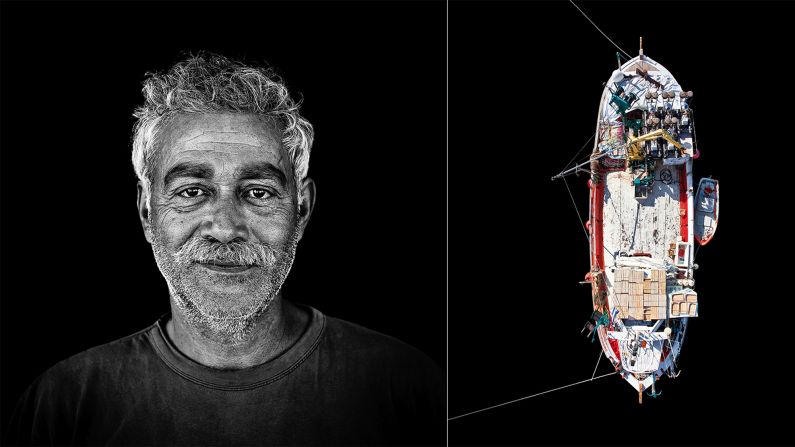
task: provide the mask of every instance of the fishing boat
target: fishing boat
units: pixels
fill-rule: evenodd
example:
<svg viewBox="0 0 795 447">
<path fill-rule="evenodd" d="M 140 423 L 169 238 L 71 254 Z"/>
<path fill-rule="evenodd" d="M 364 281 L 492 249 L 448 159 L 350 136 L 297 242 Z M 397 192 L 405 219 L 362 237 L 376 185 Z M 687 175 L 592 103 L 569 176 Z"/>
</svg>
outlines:
<svg viewBox="0 0 795 447">
<path fill-rule="evenodd" d="M 589 219 L 586 224 L 590 247 L 590 270 L 584 279 L 592 288 L 593 320 L 585 324 L 590 336 L 598 338 L 605 356 L 624 380 L 637 390 L 640 403 L 645 392 L 657 397 L 657 382 L 662 376 L 675 377 L 679 375 L 678 364 L 689 320 L 699 316 L 699 299 L 694 280 L 694 246 L 707 244 L 714 237 L 718 221 L 718 181 L 710 178 L 701 180 L 694 191 L 693 166 L 700 154 L 696 144 L 692 91 L 685 91 L 665 67 L 643 54 L 642 41 L 639 55 L 618 66 L 605 85 L 600 102 L 592 153 L 585 162 L 556 176 L 560 177 L 575 172 L 589 172 Z"/>
</svg>

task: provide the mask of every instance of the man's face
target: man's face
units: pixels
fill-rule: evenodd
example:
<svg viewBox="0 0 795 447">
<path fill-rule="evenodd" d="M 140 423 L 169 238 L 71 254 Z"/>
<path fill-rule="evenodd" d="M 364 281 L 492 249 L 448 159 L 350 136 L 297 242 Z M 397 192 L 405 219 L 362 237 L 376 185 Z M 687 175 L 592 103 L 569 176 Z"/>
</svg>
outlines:
<svg viewBox="0 0 795 447">
<path fill-rule="evenodd" d="M 245 114 L 226 113 L 222 114 L 183 114 L 167 125 L 160 137 L 160 151 L 152 178 L 150 208 L 144 224 L 159 268 L 168 282 L 174 303 L 190 323 L 212 338 L 227 341 L 242 341 L 258 315 L 265 311 L 278 292 L 291 267 L 299 234 L 296 193 L 291 162 L 282 148 L 279 133 L 261 117 Z"/>
</svg>

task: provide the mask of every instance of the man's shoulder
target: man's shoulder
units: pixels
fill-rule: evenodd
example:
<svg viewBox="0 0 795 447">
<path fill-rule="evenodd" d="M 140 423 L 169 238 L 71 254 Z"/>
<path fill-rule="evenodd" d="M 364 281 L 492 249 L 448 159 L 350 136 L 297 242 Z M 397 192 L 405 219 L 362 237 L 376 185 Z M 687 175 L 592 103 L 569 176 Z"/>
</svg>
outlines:
<svg viewBox="0 0 795 447">
<path fill-rule="evenodd" d="M 424 353 L 418 349 L 394 337 L 339 318 L 326 316 L 326 341 L 327 347 L 348 357 L 360 358 L 372 364 L 380 361 L 380 366 L 392 368 L 396 367 L 419 368 L 426 371 L 441 372 L 440 367 Z"/>
<path fill-rule="evenodd" d="M 434 432 L 443 438 L 444 404 L 445 389 L 443 372 L 440 366 L 429 357 L 414 347 L 393 337 L 338 318 L 326 317 L 326 325 L 322 358 L 320 366 L 325 367 L 325 376 L 333 378 L 335 388 L 350 386 L 350 395 L 370 394 L 373 398 L 379 396 L 392 404 L 401 413 L 418 424 L 404 433 L 408 438 L 429 439 L 428 434 Z M 385 388 L 391 391 L 384 394 Z"/>
<path fill-rule="evenodd" d="M 46 386 L 51 385 L 64 386 L 66 381 L 76 383 L 84 383 L 99 379 L 108 374 L 116 376 L 122 371 L 139 368 L 146 363 L 145 359 L 152 351 L 151 343 L 148 339 L 148 333 L 155 328 L 155 324 L 147 327 L 127 336 L 93 347 L 71 356 L 57 363 L 44 372 L 35 382 L 40 386 Z"/>
</svg>

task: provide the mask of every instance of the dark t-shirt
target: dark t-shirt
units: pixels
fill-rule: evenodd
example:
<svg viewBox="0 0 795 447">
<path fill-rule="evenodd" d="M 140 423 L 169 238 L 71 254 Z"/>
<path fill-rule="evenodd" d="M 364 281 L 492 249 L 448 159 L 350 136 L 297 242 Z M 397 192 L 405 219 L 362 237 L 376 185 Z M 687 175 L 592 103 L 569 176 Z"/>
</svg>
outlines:
<svg viewBox="0 0 795 447">
<path fill-rule="evenodd" d="M 215 445 L 322 445 L 445 444 L 444 384 L 440 368 L 421 352 L 395 339 L 342 320 L 329 317 L 310 307 L 311 320 L 305 332 L 289 350 L 264 364 L 240 370 L 219 370 L 203 366 L 182 355 L 164 334 L 168 315 L 136 334 L 93 348 L 59 363 L 39 377 L 23 395 L 12 418 L 7 441 L 12 444 Z"/>
</svg>

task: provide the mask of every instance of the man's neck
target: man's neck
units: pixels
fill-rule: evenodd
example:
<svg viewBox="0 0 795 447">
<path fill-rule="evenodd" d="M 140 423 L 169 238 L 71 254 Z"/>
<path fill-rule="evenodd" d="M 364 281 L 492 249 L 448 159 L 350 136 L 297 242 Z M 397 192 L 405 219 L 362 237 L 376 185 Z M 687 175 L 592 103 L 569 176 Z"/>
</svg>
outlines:
<svg viewBox="0 0 795 447">
<path fill-rule="evenodd" d="M 190 325 L 172 301 L 172 317 L 166 325 L 167 335 L 179 351 L 200 364 L 217 369 L 243 369 L 264 363 L 286 351 L 302 334 L 309 320 L 309 314 L 279 296 L 274 299 L 267 311 L 258 317 L 249 336 L 243 341 L 235 343 L 219 342 L 204 335 L 200 329 Z"/>
</svg>

